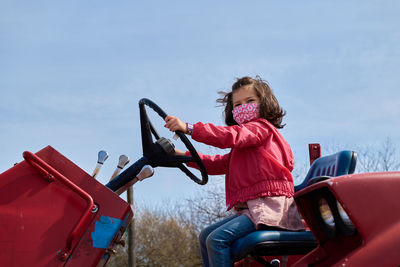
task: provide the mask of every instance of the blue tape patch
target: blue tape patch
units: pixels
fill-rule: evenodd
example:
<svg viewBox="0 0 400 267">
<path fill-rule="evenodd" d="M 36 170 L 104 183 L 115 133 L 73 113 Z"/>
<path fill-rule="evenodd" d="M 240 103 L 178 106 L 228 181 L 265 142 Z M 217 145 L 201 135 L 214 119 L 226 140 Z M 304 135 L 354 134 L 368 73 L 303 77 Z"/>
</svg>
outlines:
<svg viewBox="0 0 400 267">
<path fill-rule="evenodd" d="M 123 222 L 122 220 L 102 215 L 99 219 L 100 220 L 95 222 L 95 230 L 91 234 L 92 239 L 93 243 L 93 247 L 98 248 L 107 248 L 117 232 L 120 229 Z"/>
</svg>

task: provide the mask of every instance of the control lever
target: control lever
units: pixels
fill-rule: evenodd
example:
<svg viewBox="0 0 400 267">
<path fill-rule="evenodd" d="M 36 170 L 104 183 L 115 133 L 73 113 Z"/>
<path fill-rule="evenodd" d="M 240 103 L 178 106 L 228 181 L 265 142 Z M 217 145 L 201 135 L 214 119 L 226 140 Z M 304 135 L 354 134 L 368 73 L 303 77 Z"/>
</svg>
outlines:
<svg viewBox="0 0 400 267">
<path fill-rule="evenodd" d="M 96 178 L 100 170 L 104 163 L 108 158 L 108 155 L 106 151 L 102 150 L 98 152 L 98 157 L 97 164 L 93 172 L 92 177 L 95 178 Z"/>
<path fill-rule="evenodd" d="M 129 162 L 130 160 L 128 156 L 124 155 L 120 155 L 118 164 L 111 178 L 110 179 L 111 182 L 119 173 Z"/>
<path fill-rule="evenodd" d="M 137 176 L 130 182 L 120 188 L 116 191 L 114 192 L 118 195 L 122 194 L 124 192 L 131 186 L 136 183 L 136 182 L 141 181 L 154 175 L 154 169 L 149 165 L 145 165 L 141 170 Z"/>
</svg>

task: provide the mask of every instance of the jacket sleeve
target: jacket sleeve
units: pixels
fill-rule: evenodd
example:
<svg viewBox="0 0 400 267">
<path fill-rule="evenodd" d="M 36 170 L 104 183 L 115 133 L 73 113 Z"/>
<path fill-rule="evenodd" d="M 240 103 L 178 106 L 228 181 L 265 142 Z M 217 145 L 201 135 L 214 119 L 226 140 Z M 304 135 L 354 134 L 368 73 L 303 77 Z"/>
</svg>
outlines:
<svg viewBox="0 0 400 267">
<path fill-rule="evenodd" d="M 210 123 L 204 124 L 200 122 L 196 123 L 194 126 L 192 137 L 196 141 L 220 148 L 225 149 L 225 148 L 242 147 L 258 146 L 264 143 L 274 130 L 272 125 L 265 121 L 261 120 L 256 120 L 251 122 L 240 125 L 228 126 L 216 126 Z"/>
<path fill-rule="evenodd" d="M 224 155 L 216 155 L 212 156 L 208 155 L 204 155 L 198 152 L 198 154 L 202 161 L 209 175 L 217 175 L 226 174 L 227 170 L 228 170 L 229 160 L 229 153 Z M 187 166 L 199 169 L 198 165 L 194 162 L 193 162 L 186 163 Z M 190 156 L 190 151 L 186 151 L 186 156 Z"/>
</svg>

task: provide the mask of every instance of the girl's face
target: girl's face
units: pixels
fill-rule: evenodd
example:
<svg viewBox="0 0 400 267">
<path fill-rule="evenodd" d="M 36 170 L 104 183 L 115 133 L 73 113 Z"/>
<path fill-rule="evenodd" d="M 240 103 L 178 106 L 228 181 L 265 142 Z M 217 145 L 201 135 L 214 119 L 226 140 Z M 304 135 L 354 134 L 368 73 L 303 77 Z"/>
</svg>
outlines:
<svg viewBox="0 0 400 267">
<path fill-rule="evenodd" d="M 232 99 L 233 109 L 243 104 L 252 103 L 259 103 L 259 98 L 256 93 L 252 85 L 247 85 L 240 87 L 238 90 L 234 91 L 232 95 Z"/>
</svg>

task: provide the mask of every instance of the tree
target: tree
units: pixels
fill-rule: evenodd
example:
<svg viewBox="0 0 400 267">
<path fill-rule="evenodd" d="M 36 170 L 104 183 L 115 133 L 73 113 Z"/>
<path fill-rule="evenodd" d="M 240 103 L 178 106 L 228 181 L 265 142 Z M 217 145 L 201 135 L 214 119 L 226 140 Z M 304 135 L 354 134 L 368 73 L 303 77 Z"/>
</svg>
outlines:
<svg viewBox="0 0 400 267">
<path fill-rule="evenodd" d="M 194 225 L 198 234 L 204 227 L 212 224 L 216 222 L 233 214 L 233 211 L 228 211 L 225 202 L 225 194 L 223 186 L 215 186 L 203 189 L 201 192 L 190 198 L 186 199 L 186 200 L 178 209 L 181 220 L 185 220 L 189 222 Z"/>
<path fill-rule="evenodd" d="M 369 145 L 365 146 L 361 146 L 357 149 L 358 157 L 358 165 L 357 170 L 361 173 L 365 172 L 369 172 L 392 171 L 399 170 L 400 164 L 397 148 L 396 144 L 388 137 L 376 147 Z"/>
<path fill-rule="evenodd" d="M 136 214 L 135 228 L 136 230 L 136 266 L 172 266 L 201 266 L 201 262 L 199 246 L 197 240 L 197 232 L 194 226 L 171 216 L 164 211 L 145 209 Z M 120 247 L 117 252 L 117 255 L 113 256 L 107 266 L 126 266 L 128 261 L 127 258 L 126 247 Z"/>
<path fill-rule="evenodd" d="M 197 232 L 193 226 L 163 213 L 146 210 L 144 210 L 138 219 L 136 225 L 137 235 L 136 233 L 137 241 L 136 253 L 137 255 L 137 266 L 201 266 L 200 254 L 197 239 Z"/>
</svg>

